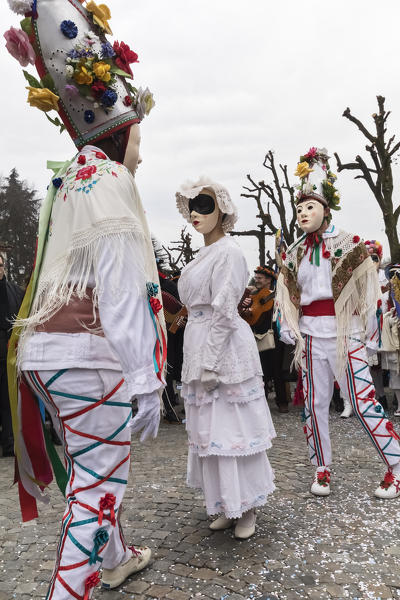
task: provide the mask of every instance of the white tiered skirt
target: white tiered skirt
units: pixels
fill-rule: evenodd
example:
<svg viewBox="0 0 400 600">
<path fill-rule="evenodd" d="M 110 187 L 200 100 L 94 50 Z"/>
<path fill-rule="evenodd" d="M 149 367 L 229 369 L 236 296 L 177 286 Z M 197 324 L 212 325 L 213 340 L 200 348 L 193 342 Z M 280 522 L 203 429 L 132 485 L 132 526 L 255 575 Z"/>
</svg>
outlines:
<svg viewBox="0 0 400 600">
<path fill-rule="evenodd" d="M 267 496 L 274 491 L 274 475 L 265 451 L 271 447 L 271 441 L 276 435 L 264 393 L 264 386 L 261 378 L 257 376 L 239 384 L 230 385 L 220 384 L 217 389 L 208 394 L 200 382 L 196 381 L 183 385 L 182 394 L 185 400 L 186 424 L 189 445 L 187 483 L 191 487 L 200 488 L 204 492 L 207 513 L 211 515 L 222 513 L 228 518 L 238 518 L 249 509 L 266 504 Z"/>
</svg>

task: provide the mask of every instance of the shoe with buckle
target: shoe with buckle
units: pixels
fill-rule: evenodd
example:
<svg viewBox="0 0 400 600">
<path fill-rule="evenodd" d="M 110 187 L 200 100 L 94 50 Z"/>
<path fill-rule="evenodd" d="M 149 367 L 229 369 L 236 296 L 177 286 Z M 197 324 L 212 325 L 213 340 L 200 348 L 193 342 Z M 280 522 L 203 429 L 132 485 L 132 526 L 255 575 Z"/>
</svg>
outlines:
<svg viewBox="0 0 400 600">
<path fill-rule="evenodd" d="M 311 487 L 311 493 L 317 496 L 326 496 L 330 495 L 330 479 L 331 475 L 329 470 L 325 469 L 324 471 L 316 471 L 315 475 L 314 480 Z"/>
<path fill-rule="evenodd" d="M 101 586 L 106 589 L 114 589 L 120 585 L 131 575 L 144 569 L 149 563 L 151 556 L 151 550 L 147 547 L 140 547 L 136 548 L 133 546 L 128 547 L 132 552 L 131 558 L 126 562 L 119 565 L 113 569 L 102 569 Z"/>
<path fill-rule="evenodd" d="M 375 496 L 382 499 L 391 499 L 396 498 L 400 496 L 400 480 L 399 476 L 394 474 L 390 469 L 385 474 L 384 478 L 378 487 L 375 491 Z"/>
<path fill-rule="evenodd" d="M 225 516 L 221 516 L 216 519 L 210 523 L 209 528 L 214 531 L 220 530 L 224 530 L 229 528 L 233 525 L 234 519 L 230 518 L 226 518 Z"/>
</svg>

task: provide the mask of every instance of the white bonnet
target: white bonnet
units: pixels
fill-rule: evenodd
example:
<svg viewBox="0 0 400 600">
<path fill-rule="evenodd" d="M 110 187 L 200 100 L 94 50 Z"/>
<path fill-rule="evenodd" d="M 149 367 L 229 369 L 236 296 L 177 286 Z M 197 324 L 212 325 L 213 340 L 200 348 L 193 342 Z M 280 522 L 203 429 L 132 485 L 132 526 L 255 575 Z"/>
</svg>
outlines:
<svg viewBox="0 0 400 600">
<path fill-rule="evenodd" d="M 189 200 L 195 198 L 204 190 L 212 191 L 221 212 L 226 215 L 222 223 L 223 231 L 226 233 L 232 230 L 238 218 L 237 209 L 233 202 L 227 189 L 222 185 L 205 176 L 201 176 L 197 181 L 187 181 L 181 186 L 180 191 L 176 192 L 176 202 L 178 210 L 187 221 L 190 223 Z"/>
</svg>

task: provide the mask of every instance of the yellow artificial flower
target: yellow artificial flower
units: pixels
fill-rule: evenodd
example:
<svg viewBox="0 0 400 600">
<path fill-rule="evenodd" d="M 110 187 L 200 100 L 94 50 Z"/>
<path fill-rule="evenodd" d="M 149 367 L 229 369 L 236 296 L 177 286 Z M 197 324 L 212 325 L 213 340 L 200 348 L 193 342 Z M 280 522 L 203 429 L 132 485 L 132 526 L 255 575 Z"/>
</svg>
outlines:
<svg viewBox="0 0 400 600">
<path fill-rule="evenodd" d="M 108 34 L 112 35 L 112 32 L 108 23 L 108 21 L 111 17 L 111 13 L 108 7 L 104 4 L 97 5 L 93 0 L 90 0 L 86 5 L 86 10 L 92 13 L 93 17 L 93 21 L 103 29 Z"/>
<path fill-rule="evenodd" d="M 308 176 L 309 173 L 313 172 L 313 169 L 310 168 L 308 163 L 306 161 L 299 163 L 297 165 L 296 173 L 295 171 L 294 175 L 299 177 L 302 179 Z"/>
<path fill-rule="evenodd" d="M 93 81 L 93 77 L 83 65 L 79 65 L 79 69 L 75 71 L 74 76 L 75 81 L 79 84 L 82 85 L 88 85 L 92 83 Z"/>
<path fill-rule="evenodd" d="M 101 61 L 93 64 L 93 71 L 97 78 L 101 80 L 102 81 L 106 82 L 110 81 L 111 77 L 110 69 L 110 65 L 107 64 Z"/>
<path fill-rule="evenodd" d="M 330 186 L 334 186 L 333 185 L 330 181 L 326 180 L 326 184 Z"/>
<path fill-rule="evenodd" d="M 149 115 L 150 112 L 155 105 L 155 103 L 152 92 L 151 94 L 150 92 L 145 98 L 145 114 L 148 115 Z"/>
<path fill-rule="evenodd" d="M 36 107 L 45 112 L 53 110 L 59 111 L 58 103 L 59 97 L 47 88 L 36 88 L 30 86 L 26 88 L 29 92 L 27 101 L 32 107 Z"/>
</svg>

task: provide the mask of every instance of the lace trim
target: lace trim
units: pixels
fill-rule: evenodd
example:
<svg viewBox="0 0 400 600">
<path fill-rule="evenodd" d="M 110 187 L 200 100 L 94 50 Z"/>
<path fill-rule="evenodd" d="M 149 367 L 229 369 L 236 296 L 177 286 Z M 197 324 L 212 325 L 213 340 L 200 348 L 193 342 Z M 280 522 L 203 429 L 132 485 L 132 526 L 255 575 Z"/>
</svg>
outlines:
<svg viewBox="0 0 400 600">
<path fill-rule="evenodd" d="M 265 491 L 265 493 L 258 496 L 252 501 L 248 502 L 243 502 L 240 509 L 234 510 L 229 510 L 222 502 L 218 502 L 213 505 L 206 505 L 206 511 L 209 516 L 214 515 L 223 514 L 227 518 L 232 518 L 234 519 L 239 518 L 246 512 L 254 508 L 266 505 L 268 496 L 274 492 L 276 488 L 272 481 Z M 187 482 L 188 487 L 195 489 L 202 489 L 189 483 Z"/>
<path fill-rule="evenodd" d="M 192 391 L 187 390 L 193 386 L 184 384 L 181 392 L 186 404 L 191 405 L 199 406 L 213 402 L 221 397 L 226 401 L 231 404 L 235 403 L 240 404 L 246 404 L 252 401 L 258 400 L 265 397 L 265 393 L 263 384 L 259 385 L 256 384 L 247 391 L 243 391 L 242 393 L 235 393 L 234 389 L 225 389 L 221 390 L 219 387 L 211 392 L 208 392 L 204 389 L 200 392 L 196 390 Z"/>
<path fill-rule="evenodd" d="M 264 452 L 272 447 L 272 441 L 273 437 L 269 435 L 268 439 L 261 441 L 254 440 L 247 445 L 236 444 L 228 448 L 224 448 L 223 444 L 216 442 L 212 442 L 205 447 L 189 442 L 189 449 L 193 454 L 197 454 L 200 458 L 205 458 L 209 456 L 234 457 L 239 457 L 252 456 Z"/>
</svg>

